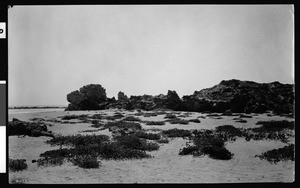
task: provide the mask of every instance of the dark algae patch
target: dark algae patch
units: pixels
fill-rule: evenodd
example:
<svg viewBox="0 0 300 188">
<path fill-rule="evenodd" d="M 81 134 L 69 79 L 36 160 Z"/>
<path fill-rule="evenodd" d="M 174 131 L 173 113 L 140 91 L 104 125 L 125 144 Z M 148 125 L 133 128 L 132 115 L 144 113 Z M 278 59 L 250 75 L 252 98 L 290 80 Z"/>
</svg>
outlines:
<svg viewBox="0 0 300 188">
<path fill-rule="evenodd" d="M 216 134 L 212 131 L 209 130 L 201 131 L 196 130 L 192 132 L 194 136 L 190 138 L 192 139 L 193 145 L 189 145 L 189 144 L 184 148 L 180 150 L 179 155 L 186 155 L 191 154 L 194 156 L 208 155 L 210 158 L 222 160 L 227 160 L 231 159 L 234 154 L 229 151 L 225 148 L 225 140 L 217 134 Z"/>
<path fill-rule="evenodd" d="M 187 130 L 174 128 L 175 129 L 163 130 L 162 133 L 164 134 L 168 137 L 187 137 L 191 136 L 191 132 Z"/>
<path fill-rule="evenodd" d="M 104 135 L 85 135 L 61 136 L 45 142 L 49 144 L 60 146 L 60 149 L 51 150 L 40 154 L 41 158 L 37 160 L 39 166 L 60 165 L 65 161 L 69 161 L 78 166 L 84 168 L 98 168 L 101 163 L 97 159 L 111 159 L 116 160 L 149 158 L 152 155 L 147 154 L 146 151 L 151 151 L 159 149 L 159 145 L 157 143 L 149 141 L 141 137 L 145 137 L 153 139 L 157 139 L 156 135 L 146 134 L 139 133 L 138 135 L 133 134 L 125 135 L 119 135 L 110 140 L 108 136 Z M 62 148 L 62 146 L 68 146 L 68 148 Z"/>
<path fill-rule="evenodd" d="M 295 160 L 295 145 L 293 144 L 291 144 L 287 146 L 282 147 L 284 148 L 275 149 L 265 152 L 260 155 L 256 155 L 255 157 L 259 157 L 260 159 L 264 159 L 272 163 L 276 163 L 280 161 L 290 160 L 293 161 Z"/>
<path fill-rule="evenodd" d="M 14 172 L 21 171 L 27 169 L 28 166 L 25 159 L 9 159 L 9 165 L 8 163 L 9 169 L 10 171 Z"/>
</svg>

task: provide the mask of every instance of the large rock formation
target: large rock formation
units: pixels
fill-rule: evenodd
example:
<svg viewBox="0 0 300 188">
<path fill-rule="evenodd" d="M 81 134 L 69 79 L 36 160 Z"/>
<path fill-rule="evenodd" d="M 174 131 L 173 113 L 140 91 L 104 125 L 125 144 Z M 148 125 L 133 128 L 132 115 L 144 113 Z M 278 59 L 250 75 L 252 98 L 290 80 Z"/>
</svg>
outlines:
<svg viewBox="0 0 300 188">
<path fill-rule="evenodd" d="M 225 112 L 262 113 L 268 110 L 285 114 L 293 112 L 294 104 L 294 86 L 291 84 L 282 84 L 278 82 L 266 83 L 257 83 L 250 81 L 241 81 L 233 79 L 233 80 L 222 81 L 213 87 L 196 91 L 191 95 L 186 95 L 181 99 L 175 91 L 168 90 L 167 96 L 162 94 L 155 96 L 147 95 L 127 97 L 123 92 L 119 92 L 118 96 L 118 100 L 106 98 L 105 89 L 100 85 L 89 85 L 85 86 L 78 91 L 74 91 L 67 95 L 67 100 L 71 103 L 66 110 L 92 110 L 112 108 L 120 108 L 130 110 L 134 109 L 153 110 L 159 108 L 166 108 L 178 111 L 188 111 L 201 112 L 205 111 L 216 112 Z"/>
<path fill-rule="evenodd" d="M 227 110 L 231 110 L 233 112 L 258 113 L 262 113 L 268 110 L 274 111 L 280 113 L 288 113 L 293 112 L 294 100 L 294 89 L 292 84 L 282 84 L 278 82 L 266 83 L 262 83 L 262 84 L 250 81 L 241 81 L 233 79 L 234 80 L 230 80 L 219 82 L 221 83 L 210 88 L 204 89 L 200 91 L 195 91 L 191 97 L 194 99 L 192 101 L 202 101 L 200 106 L 208 105 L 209 111 L 223 112 Z"/>
<path fill-rule="evenodd" d="M 68 105 L 67 110 L 94 110 L 105 109 L 105 105 L 102 104 L 107 101 L 106 92 L 105 90 L 101 85 L 97 84 L 90 84 L 85 86 L 84 86 L 78 90 L 72 92 L 67 95 L 67 101 L 70 102 L 69 107 Z"/>
<path fill-rule="evenodd" d="M 130 101 L 128 105 L 127 104 L 126 109 L 139 109 L 148 110 L 152 110 L 156 108 L 156 103 L 154 101 L 154 97 L 150 95 L 144 95 L 142 96 L 132 96 L 130 97 Z"/>
</svg>

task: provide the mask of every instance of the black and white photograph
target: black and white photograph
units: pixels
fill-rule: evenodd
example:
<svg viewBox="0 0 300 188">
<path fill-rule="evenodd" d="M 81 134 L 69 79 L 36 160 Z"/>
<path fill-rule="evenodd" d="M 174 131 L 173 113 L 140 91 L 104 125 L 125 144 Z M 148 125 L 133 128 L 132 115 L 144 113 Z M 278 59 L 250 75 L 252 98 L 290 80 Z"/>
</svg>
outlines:
<svg viewBox="0 0 300 188">
<path fill-rule="evenodd" d="M 295 135 L 294 4 L 187 4 L 81 5 L 14 5 L 8 7 L 7 37 L 8 41 L 8 63 L 7 98 L 8 102 L 7 127 L 8 147 L 7 167 L 9 184 L 180 184 L 267 183 L 291 183 L 295 181 Z"/>
</svg>

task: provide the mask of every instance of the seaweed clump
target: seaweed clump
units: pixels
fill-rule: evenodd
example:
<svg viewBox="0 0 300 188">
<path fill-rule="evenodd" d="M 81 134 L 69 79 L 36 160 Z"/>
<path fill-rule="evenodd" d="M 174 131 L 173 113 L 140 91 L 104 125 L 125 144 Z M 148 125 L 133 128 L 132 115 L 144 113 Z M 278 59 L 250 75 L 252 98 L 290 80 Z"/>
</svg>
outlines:
<svg viewBox="0 0 300 188">
<path fill-rule="evenodd" d="M 189 121 L 187 120 L 182 119 L 178 118 L 173 118 L 169 120 L 166 120 L 172 124 L 181 124 L 185 125 L 189 124 Z"/>
<path fill-rule="evenodd" d="M 260 155 L 256 155 L 255 157 L 259 157 L 261 159 L 265 159 L 270 162 L 272 163 L 276 163 L 280 161 L 290 160 L 294 161 L 295 159 L 295 153 L 294 148 L 295 148 L 294 144 L 291 144 L 287 146 L 282 147 L 284 148 L 275 149 L 265 152 Z"/>
<path fill-rule="evenodd" d="M 239 129 L 231 125 L 221 125 L 223 126 L 219 126 L 215 128 L 215 132 L 225 140 L 223 141 L 234 140 L 237 138 L 235 137 L 240 137 L 244 135 L 243 133 L 244 132 Z"/>
<path fill-rule="evenodd" d="M 147 120 L 146 125 L 165 125 L 165 122 L 163 121 L 148 121 Z"/>
<path fill-rule="evenodd" d="M 290 130 L 294 130 L 294 123 L 292 120 L 291 122 L 284 120 L 280 121 L 259 121 L 255 124 L 260 125 L 262 125 L 259 127 L 248 129 L 247 130 L 246 140 L 254 139 L 255 140 L 269 139 L 274 140 L 279 140 L 285 143 L 287 143 L 289 139 L 289 137 L 293 135 L 286 131 Z"/>
<path fill-rule="evenodd" d="M 188 130 L 173 128 L 175 129 L 163 130 L 162 133 L 169 137 L 190 137 L 192 135 L 190 131 Z"/>
<path fill-rule="evenodd" d="M 229 151 L 225 148 L 225 141 L 219 134 L 215 134 L 213 131 L 207 130 L 203 131 L 199 131 L 195 130 L 194 132 L 193 130 L 194 135 L 191 139 L 193 143 L 193 145 L 189 145 L 189 144 L 184 148 L 180 150 L 179 155 L 185 155 L 192 154 L 193 156 L 197 156 L 208 155 L 210 158 L 222 160 L 227 160 L 231 159 L 234 154 Z"/>
<path fill-rule="evenodd" d="M 145 152 L 159 149 L 159 145 L 153 142 L 149 142 L 145 139 L 133 134 L 128 135 L 116 135 L 111 141 L 107 135 L 85 135 L 63 136 L 57 137 L 45 142 L 54 145 L 58 145 L 61 147 L 58 149 L 47 151 L 39 155 L 41 158 L 37 161 L 40 166 L 57 165 L 61 165 L 65 161 L 69 161 L 78 166 L 84 168 L 98 168 L 101 163 L 97 158 L 104 159 L 112 159 L 116 160 L 133 159 L 139 159 L 153 157 Z M 63 145 L 69 147 L 65 148 L 62 148 Z"/>
<path fill-rule="evenodd" d="M 14 172 L 21 171 L 27 169 L 28 166 L 25 159 L 9 159 L 9 165 L 8 163 L 9 169 L 10 171 Z"/>
</svg>

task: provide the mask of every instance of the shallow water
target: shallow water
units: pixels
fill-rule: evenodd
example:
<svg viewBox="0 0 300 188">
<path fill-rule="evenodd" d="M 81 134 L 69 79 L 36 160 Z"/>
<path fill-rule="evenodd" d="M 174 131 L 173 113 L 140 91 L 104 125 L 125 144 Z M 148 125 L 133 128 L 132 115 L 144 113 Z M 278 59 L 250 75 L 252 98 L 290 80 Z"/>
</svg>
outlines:
<svg viewBox="0 0 300 188">
<path fill-rule="evenodd" d="M 51 112 L 57 112 L 64 111 L 64 109 L 62 108 L 47 108 L 41 109 L 35 108 L 37 109 L 8 109 L 8 113 L 12 115 L 15 114 L 21 114 L 36 113 Z"/>
</svg>

